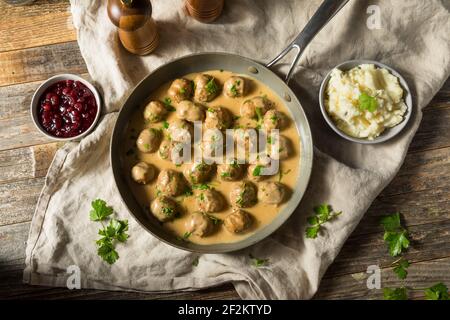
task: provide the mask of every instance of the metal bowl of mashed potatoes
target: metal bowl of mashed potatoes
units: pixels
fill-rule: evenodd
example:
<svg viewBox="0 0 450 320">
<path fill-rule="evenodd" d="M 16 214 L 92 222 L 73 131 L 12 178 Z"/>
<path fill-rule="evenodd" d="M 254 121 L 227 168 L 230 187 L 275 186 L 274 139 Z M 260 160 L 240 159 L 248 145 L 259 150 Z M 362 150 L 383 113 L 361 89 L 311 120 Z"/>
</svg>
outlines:
<svg viewBox="0 0 450 320">
<path fill-rule="evenodd" d="M 375 144 L 385 142 L 398 135 L 408 123 L 412 113 L 412 96 L 406 80 L 395 70 L 388 66 L 379 62 L 368 60 L 352 60 L 340 64 L 331 70 L 324 79 L 320 88 L 319 99 L 321 111 L 328 125 L 340 136 L 347 140 L 362 144 Z"/>
</svg>

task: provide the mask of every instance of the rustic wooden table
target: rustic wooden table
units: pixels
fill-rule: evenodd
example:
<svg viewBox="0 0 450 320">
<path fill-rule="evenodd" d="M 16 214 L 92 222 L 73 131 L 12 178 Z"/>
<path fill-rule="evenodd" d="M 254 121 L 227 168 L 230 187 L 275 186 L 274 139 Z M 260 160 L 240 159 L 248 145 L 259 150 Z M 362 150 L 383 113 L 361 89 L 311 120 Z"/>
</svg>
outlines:
<svg viewBox="0 0 450 320">
<path fill-rule="evenodd" d="M 35 205 L 42 187 L 47 169 L 58 146 L 37 132 L 31 121 L 28 109 L 32 93 L 41 81 L 55 74 L 67 72 L 86 75 L 87 71 L 76 41 L 76 35 L 70 20 L 69 2 L 62 0 L 38 0 L 32 5 L 20 7 L 11 7 L 0 1 L 2 20 L 0 27 L 0 246 L 0 298 L 91 299 L 164 299 L 237 299 L 238 296 L 231 285 L 190 293 L 152 294 L 82 290 L 28 286 L 22 283 L 26 240 Z M 360 225 L 347 242 L 335 262 L 326 273 L 316 297 L 320 299 L 377 299 L 382 297 L 380 290 L 368 290 L 366 286 L 366 268 L 370 265 L 379 265 L 382 269 L 382 283 L 385 288 L 403 285 L 390 270 L 392 261 L 383 242 L 379 219 L 381 215 L 398 211 L 402 213 L 412 238 L 412 246 L 406 256 L 411 262 L 407 284 L 416 287 L 425 287 L 440 281 L 450 284 L 450 193 L 449 189 L 450 167 L 450 80 L 425 110 L 423 122 L 412 144 L 403 167 L 395 179 L 373 204 Z"/>
</svg>

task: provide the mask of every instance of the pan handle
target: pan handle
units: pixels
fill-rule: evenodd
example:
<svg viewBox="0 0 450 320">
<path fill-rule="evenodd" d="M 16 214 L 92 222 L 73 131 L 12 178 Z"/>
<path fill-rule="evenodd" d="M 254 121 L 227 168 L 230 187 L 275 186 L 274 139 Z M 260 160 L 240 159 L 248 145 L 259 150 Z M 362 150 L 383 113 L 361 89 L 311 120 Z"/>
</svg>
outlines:
<svg viewBox="0 0 450 320">
<path fill-rule="evenodd" d="M 296 49 L 297 53 L 285 78 L 286 83 L 290 82 L 294 70 L 298 62 L 306 47 L 327 23 L 346 5 L 349 0 L 324 0 L 321 5 L 302 31 L 287 48 L 282 51 L 279 55 L 266 65 L 267 67 L 271 67 L 287 55 L 292 49 Z"/>
</svg>

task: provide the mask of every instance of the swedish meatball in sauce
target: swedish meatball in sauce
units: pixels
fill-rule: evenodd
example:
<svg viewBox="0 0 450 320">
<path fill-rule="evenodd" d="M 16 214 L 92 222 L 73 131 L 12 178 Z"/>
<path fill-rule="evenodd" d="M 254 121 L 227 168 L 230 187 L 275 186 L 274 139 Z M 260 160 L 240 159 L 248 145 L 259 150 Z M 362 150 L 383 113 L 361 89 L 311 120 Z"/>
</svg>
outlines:
<svg viewBox="0 0 450 320">
<path fill-rule="evenodd" d="M 144 210 L 148 212 L 149 218 L 158 221 L 167 232 L 173 234 L 174 238 L 183 238 L 186 232 L 192 233 L 187 240 L 194 243 L 203 245 L 234 242 L 241 241 L 272 222 L 283 209 L 299 178 L 298 174 L 300 150 L 300 141 L 298 132 L 290 112 L 286 107 L 284 100 L 262 83 L 252 77 L 219 70 L 206 70 L 200 73 L 189 74 L 179 79 L 173 79 L 153 92 L 149 92 L 149 96 L 136 111 L 131 120 L 123 143 L 124 175 L 131 191 Z M 280 162 L 280 173 L 255 181 L 249 175 L 260 171 L 251 164 L 239 164 L 233 161 L 197 169 L 193 162 L 177 165 L 171 161 L 170 151 L 179 149 L 188 140 L 185 133 L 192 133 L 192 122 L 198 120 L 203 123 L 203 135 L 206 128 L 233 129 L 260 127 L 265 130 L 278 129 L 288 142 L 288 157 Z M 155 177 L 145 184 L 136 183 L 131 173 L 132 168 L 142 161 L 155 167 Z M 198 75 L 207 75 L 209 80 L 213 79 L 218 88 L 214 94 L 203 96 L 206 92 L 195 92 L 194 79 L 205 81 Z M 154 128 L 159 134 L 158 139 L 152 137 L 144 137 L 154 151 L 150 152 L 144 147 L 141 151 L 136 143 L 141 130 Z M 215 143 L 222 144 L 217 139 L 209 138 L 197 144 L 203 149 L 213 148 Z M 161 109 L 161 104 L 154 104 L 147 109 L 146 120 L 144 114 L 145 108 L 152 102 L 161 102 L 166 110 Z M 260 191 L 261 185 L 276 197 L 267 196 L 268 192 Z M 218 114 L 208 115 L 208 111 L 219 110 Z M 279 188 L 277 184 L 264 185 L 269 182 L 280 183 L 283 187 Z M 185 129 L 184 133 L 176 134 L 177 129 Z M 238 78 L 244 79 L 244 83 L 237 84 Z M 252 186 L 244 189 L 243 184 Z M 244 85 L 242 93 L 239 85 Z M 173 109 L 167 107 L 168 101 Z M 135 152 L 128 152 L 131 148 Z"/>
</svg>

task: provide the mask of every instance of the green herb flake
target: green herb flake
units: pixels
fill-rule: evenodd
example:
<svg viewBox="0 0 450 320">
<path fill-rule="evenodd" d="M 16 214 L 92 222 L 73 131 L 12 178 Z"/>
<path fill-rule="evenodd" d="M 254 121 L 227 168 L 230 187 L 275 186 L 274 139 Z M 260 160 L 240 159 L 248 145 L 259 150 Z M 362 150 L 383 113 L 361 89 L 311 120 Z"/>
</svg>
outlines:
<svg viewBox="0 0 450 320">
<path fill-rule="evenodd" d="M 407 260 L 403 258 L 401 258 L 401 259 L 393 263 L 394 268 L 393 270 L 397 277 L 402 280 L 406 279 L 408 273 L 407 269 L 410 265 L 410 262 Z"/>
<path fill-rule="evenodd" d="M 366 93 L 362 93 L 359 97 L 359 107 L 362 111 L 366 110 L 373 113 L 374 112 L 378 109 L 379 106 L 376 98 L 371 96 Z"/>
<path fill-rule="evenodd" d="M 169 123 L 166 121 L 163 122 L 163 127 L 164 129 L 168 129 L 169 127 Z"/>
<path fill-rule="evenodd" d="M 211 78 L 207 83 L 205 87 L 206 91 L 210 94 L 216 94 L 218 92 L 219 88 L 216 83 L 214 78 Z"/>
<path fill-rule="evenodd" d="M 261 176 L 261 172 L 264 167 L 260 165 L 257 165 L 254 169 L 252 173 L 252 174 L 254 177 L 258 177 Z"/>
<path fill-rule="evenodd" d="M 256 258 L 251 254 L 249 254 L 249 256 L 252 261 L 253 266 L 258 267 L 256 268 L 262 267 L 267 265 L 269 261 L 269 259 L 264 259 Z"/>
<path fill-rule="evenodd" d="M 163 102 L 165 107 L 167 111 L 172 112 L 176 111 L 175 107 L 172 106 L 172 102 L 171 98 L 167 97 L 166 97 Z"/>
<path fill-rule="evenodd" d="M 397 288 L 393 289 L 389 288 L 384 288 L 383 291 L 384 300 L 408 300 L 408 293 L 406 288 L 402 287 L 403 288 Z"/>
<path fill-rule="evenodd" d="M 197 255 L 197 258 L 196 256 L 192 262 L 192 266 L 197 267 L 199 263 L 199 258 Z"/>
<path fill-rule="evenodd" d="M 381 220 L 381 224 L 383 225 L 385 231 L 384 236 L 384 240 L 388 246 L 390 255 L 394 257 L 398 256 L 406 250 L 409 246 L 410 242 L 408 238 L 408 234 L 407 230 L 402 227 L 399 213 L 395 213 L 395 214 L 383 217 Z"/>
<path fill-rule="evenodd" d="M 425 289 L 424 294 L 425 292 L 425 298 L 428 300 L 450 300 L 449 295 L 448 288 L 445 284 L 441 283 L 439 283 L 429 288 Z"/>
</svg>

